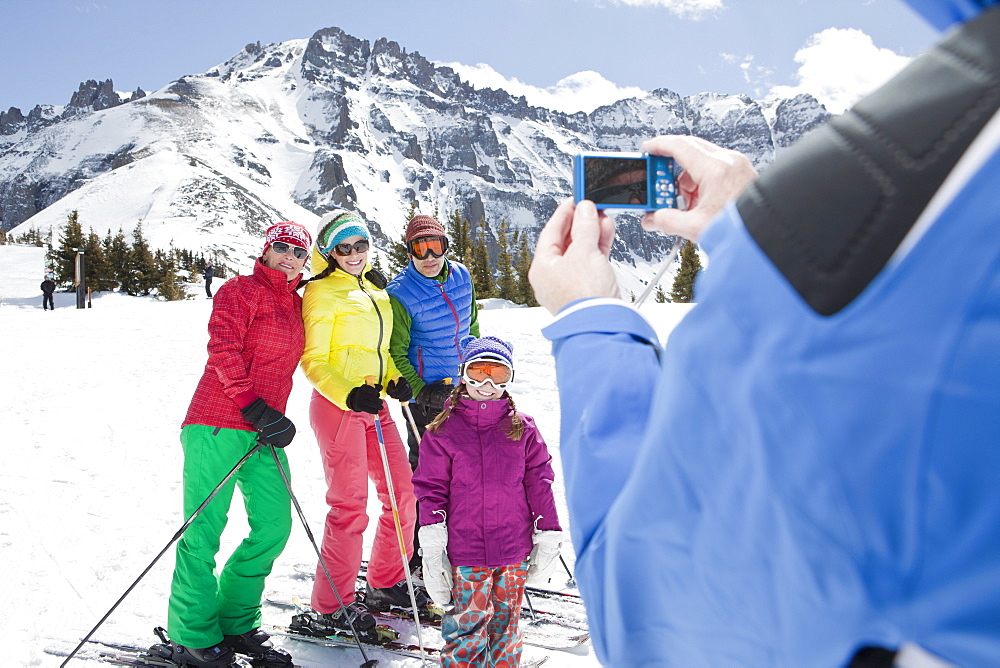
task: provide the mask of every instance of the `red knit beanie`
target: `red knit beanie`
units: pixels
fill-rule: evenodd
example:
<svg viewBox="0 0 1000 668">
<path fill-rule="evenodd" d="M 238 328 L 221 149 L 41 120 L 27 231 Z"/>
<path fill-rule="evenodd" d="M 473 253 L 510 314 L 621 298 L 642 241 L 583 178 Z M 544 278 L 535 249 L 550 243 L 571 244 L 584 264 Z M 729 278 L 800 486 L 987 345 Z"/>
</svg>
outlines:
<svg viewBox="0 0 1000 668">
<path fill-rule="evenodd" d="M 447 236 L 444 227 L 434 218 L 428 215 L 419 214 L 412 217 L 407 226 L 405 239 L 407 243 L 418 238 L 432 236 Z"/>
<path fill-rule="evenodd" d="M 312 243 L 312 239 L 310 234 L 305 227 L 297 223 L 290 221 L 285 221 L 273 225 L 269 227 L 265 234 L 265 244 L 262 253 L 262 255 L 273 242 L 282 242 L 308 249 Z"/>
</svg>

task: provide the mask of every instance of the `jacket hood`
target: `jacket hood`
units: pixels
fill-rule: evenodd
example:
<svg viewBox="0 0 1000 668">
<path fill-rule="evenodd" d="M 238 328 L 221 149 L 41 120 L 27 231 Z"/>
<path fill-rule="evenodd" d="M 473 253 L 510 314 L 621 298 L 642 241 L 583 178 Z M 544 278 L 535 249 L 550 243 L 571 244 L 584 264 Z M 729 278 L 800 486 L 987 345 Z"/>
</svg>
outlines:
<svg viewBox="0 0 1000 668">
<path fill-rule="evenodd" d="M 905 0 L 909 6 L 937 29 L 943 31 L 959 23 L 963 23 L 976 17 L 988 8 L 997 4 L 999 0 Z"/>
</svg>

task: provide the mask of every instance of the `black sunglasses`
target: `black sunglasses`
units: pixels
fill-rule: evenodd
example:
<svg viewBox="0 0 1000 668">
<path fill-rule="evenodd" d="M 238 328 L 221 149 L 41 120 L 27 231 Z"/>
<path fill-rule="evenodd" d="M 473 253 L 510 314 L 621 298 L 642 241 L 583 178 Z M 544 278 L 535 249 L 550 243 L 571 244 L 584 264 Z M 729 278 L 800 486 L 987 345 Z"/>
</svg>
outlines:
<svg viewBox="0 0 1000 668">
<path fill-rule="evenodd" d="M 352 254 L 352 252 L 363 253 L 369 250 L 369 240 L 363 239 L 352 244 L 344 242 L 336 245 L 333 249 L 338 256 L 346 257 Z"/>
<path fill-rule="evenodd" d="M 292 249 L 294 256 L 298 259 L 304 259 L 308 257 L 309 251 L 305 248 L 297 246 L 294 246 L 284 242 L 273 242 L 270 247 L 277 253 L 282 255 L 287 254 L 290 248 Z"/>
</svg>

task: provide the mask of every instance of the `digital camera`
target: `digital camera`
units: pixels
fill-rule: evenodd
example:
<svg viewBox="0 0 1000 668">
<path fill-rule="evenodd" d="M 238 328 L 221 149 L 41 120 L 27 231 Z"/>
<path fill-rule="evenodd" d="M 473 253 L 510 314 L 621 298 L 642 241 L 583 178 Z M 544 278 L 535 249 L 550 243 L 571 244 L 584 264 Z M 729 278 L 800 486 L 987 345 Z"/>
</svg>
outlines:
<svg viewBox="0 0 1000 668">
<path fill-rule="evenodd" d="M 619 209 L 649 211 L 664 208 L 676 208 L 677 200 L 673 158 L 636 152 L 632 153 L 597 152 L 574 155 L 574 201 L 578 203 L 585 199 L 594 202 L 598 209 Z"/>
</svg>

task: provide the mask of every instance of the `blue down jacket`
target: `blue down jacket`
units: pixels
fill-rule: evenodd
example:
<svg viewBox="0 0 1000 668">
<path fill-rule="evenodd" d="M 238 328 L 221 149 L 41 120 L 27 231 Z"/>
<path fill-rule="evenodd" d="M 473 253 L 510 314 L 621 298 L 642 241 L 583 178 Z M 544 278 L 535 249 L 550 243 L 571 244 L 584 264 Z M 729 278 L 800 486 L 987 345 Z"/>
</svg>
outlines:
<svg viewBox="0 0 1000 668">
<path fill-rule="evenodd" d="M 553 343 L 561 400 L 561 444 L 577 575 L 588 609 L 597 655 L 608 666 L 841 666 L 866 644 L 895 648 L 910 642 L 960 666 L 1000 665 L 1000 205 L 1000 128 L 995 116 L 973 165 L 963 173 L 907 254 L 889 263 L 847 307 L 826 318 L 808 307 L 750 235 L 736 207 L 731 204 L 700 239 L 711 263 L 697 286 L 697 304 L 660 348 L 655 332 L 636 311 L 620 302 L 589 300 L 569 305 L 544 332 Z"/>
<path fill-rule="evenodd" d="M 459 339 L 469 334 L 472 317 L 473 284 L 470 273 L 460 262 L 448 261 L 448 276 L 444 282 L 423 276 L 411 262 L 387 287 L 389 294 L 404 306 L 411 319 L 410 340 L 407 358 L 421 380 L 428 383 L 449 378 L 457 385 L 460 359 Z"/>
</svg>

